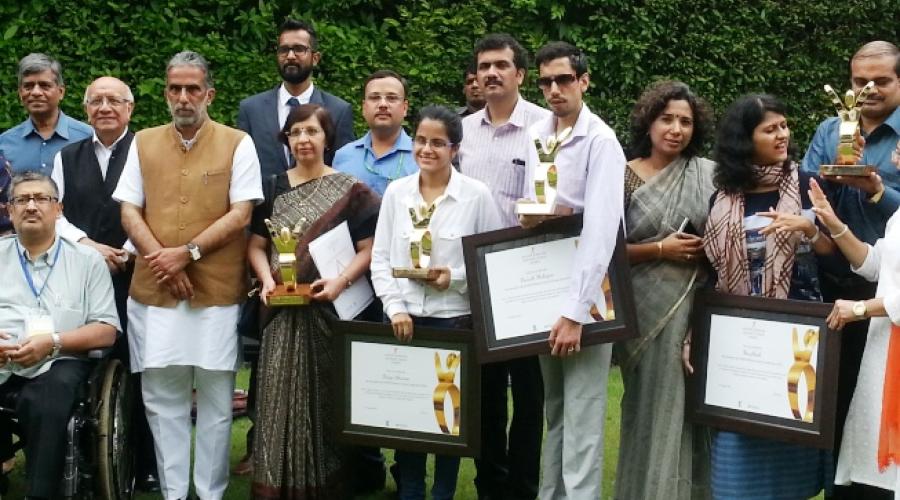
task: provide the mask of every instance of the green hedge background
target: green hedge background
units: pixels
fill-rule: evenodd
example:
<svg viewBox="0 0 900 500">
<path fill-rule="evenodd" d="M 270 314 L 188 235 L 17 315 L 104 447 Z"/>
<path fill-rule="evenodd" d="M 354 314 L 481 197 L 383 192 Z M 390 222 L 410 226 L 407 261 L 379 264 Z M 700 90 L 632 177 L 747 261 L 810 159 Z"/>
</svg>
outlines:
<svg viewBox="0 0 900 500">
<path fill-rule="evenodd" d="M 833 113 L 821 89 L 824 83 L 845 89 L 848 84 L 847 59 L 860 44 L 878 38 L 900 43 L 900 1 L 894 0 L 781 0 L 414 0 L 399 2 L 384 0 L 320 0 L 313 2 L 275 0 L 145 0 L 139 3 L 122 0 L 24 0 L 0 2 L 0 89 L 0 129 L 19 123 L 25 115 L 16 95 L 16 62 L 29 51 L 45 51 L 63 63 L 67 89 L 63 110 L 83 119 L 80 103 L 85 86 L 98 76 L 111 73 L 130 84 L 137 100 L 132 126 L 137 129 L 169 121 L 163 97 L 165 61 L 179 50 L 193 49 L 210 59 L 218 93 L 210 112 L 217 120 L 234 124 L 239 100 L 278 83 L 274 52 L 277 24 L 289 14 L 313 22 L 319 32 L 322 59 L 316 79 L 317 85 L 355 104 L 357 132 L 365 130 L 359 111 L 362 80 L 373 70 L 390 67 L 410 79 L 412 109 L 431 103 L 460 104 L 462 73 L 475 40 L 489 32 L 511 32 L 532 52 L 549 40 L 564 39 L 586 50 L 591 62 L 592 85 L 587 102 L 626 139 L 628 113 L 643 88 L 657 78 L 681 78 L 709 100 L 718 114 L 739 94 L 765 90 L 786 100 L 797 143 L 804 148 L 818 122 Z M 531 72 L 522 93 L 543 105 Z"/>
</svg>

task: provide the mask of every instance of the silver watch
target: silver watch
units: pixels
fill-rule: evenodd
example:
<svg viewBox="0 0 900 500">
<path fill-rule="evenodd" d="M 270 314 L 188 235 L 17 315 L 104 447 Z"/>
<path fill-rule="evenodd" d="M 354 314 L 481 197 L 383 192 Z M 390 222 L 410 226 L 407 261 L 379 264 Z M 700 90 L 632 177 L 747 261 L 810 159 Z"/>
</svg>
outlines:
<svg viewBox="0 0 900 500">
<path fill-rule="evenodd" d="M 59 334 L 54 332 L 55 333 L 51 333 L 52 345 L 52 349 L 48 357 L 51 359 L 58 358 L 59 354 L 62 347 L 61 339 Z"/>
<path fill-rule="evenodd" d="M 202 256 L 199 247 L 195 243 L 191 242 L 186 245 L 186 247 L 190 253 L 192 261 L 196 261 L 200 260 L 201 256 Z"/>
</svg>

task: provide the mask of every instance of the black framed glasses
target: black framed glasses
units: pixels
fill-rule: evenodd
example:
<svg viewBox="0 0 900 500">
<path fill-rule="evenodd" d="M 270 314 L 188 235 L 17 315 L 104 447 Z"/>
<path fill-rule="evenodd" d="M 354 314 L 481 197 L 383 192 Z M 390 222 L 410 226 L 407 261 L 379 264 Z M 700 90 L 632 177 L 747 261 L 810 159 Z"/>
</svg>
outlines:
<svg viewBox="0 0 900 500">
<path fill-rule="evenodd" d="M 560 74 L 552 76 L 541 77 L 536 80 L 538 87 L 542 90 L 548 90 L 554 82 L 559 87 L 570 85 L 577 80 L 577 76 L 574 74 Z"/>
<path fill-rule="evenodd" d="M 311 52 L 311 48 L 305 45 L 299 44 L 294 45 L 280 45 L 275 48 L 278 54 L 283 56 L 287 55 L 291 52 L 293 52 L 297 55 L 304 55 Z"/>
<path fill-rule="evenodd" d="M 16 207 L 25 207 L 33 200 L 37 206 L 45 207 L 58 200 L 58 198 L 53 196 L 42 194 L 36 194 L 38 195 L 16 196 L 9 201 Z"/>
</svg>

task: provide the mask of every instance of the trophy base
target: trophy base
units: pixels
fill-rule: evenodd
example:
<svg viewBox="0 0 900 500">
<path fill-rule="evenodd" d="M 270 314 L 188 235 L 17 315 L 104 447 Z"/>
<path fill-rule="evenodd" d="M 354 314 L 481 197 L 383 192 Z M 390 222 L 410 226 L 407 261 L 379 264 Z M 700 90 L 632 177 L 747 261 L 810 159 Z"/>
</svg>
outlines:
<svg viewBox="0 0 900 500">
<path fill-rule="evenodd" d="M 440 274 L 439 269 L 429 268 L 392 268 L 392 276 L 395 278 L 406 278 L 410 279 L 433 280 L 437 279 Z"/>
<path fill-rule="evenodd" d="M 517 215 L 555 215 L 556 210 L 554 204 L 543 203 L 527 200 L 521 200 L 516 202 L 515 210 Z"/>
<path fill-rule="evenodd" d="M 278 284 L 273 292 L 267 296 L 268 307 L 296 306 L 303 305 L 308 305 L 311 299 L 311 290 L 309 284 L 297 284 L 294 290 L 289 290 L 282 284 Z"/>
<path fill-rule="evenodd" d="M 869 165 L 821 165 L 820 167 L 819 174 L 823 176 L 854 176 L 865 177 L 876 171 L 876 167 Z"/>
</svg>

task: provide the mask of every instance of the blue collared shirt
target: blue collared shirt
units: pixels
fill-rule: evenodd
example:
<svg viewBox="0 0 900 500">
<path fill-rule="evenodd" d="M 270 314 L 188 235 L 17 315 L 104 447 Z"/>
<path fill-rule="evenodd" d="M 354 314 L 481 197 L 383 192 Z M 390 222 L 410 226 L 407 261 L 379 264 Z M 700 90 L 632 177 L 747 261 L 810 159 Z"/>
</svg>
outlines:
<svg viewBox="0 0 900 500">
<path fill-rule="evenodd" d="M 30 118 L 0 135 L 0 155 L 4 155 L 11 164 L 14 173 L 30 170 L 35 170 L 49 176 L 53 168 L 53 160 L 58 151 L 67 145 L 93 136 L 93 129 L 88 125 L 70 117 L 60 110 L 59 117 L 55 130 L 49 139 L 45 139 L 39 134 Z"/>
<path fill-rule="evenodd" d="M 415 173 L 419 170 L 412 153 L 412 140 L 402 128 L 393 148 L 378 159 L 372 148 L 371 132 L 367 132 L 362 138 L 347 144 L 338 150 L 335 155 L 332 167 L 337 170 L 354 176 L 382 197 L 390 181 Z"/>
<path fill-rule="evenodd" d="M 885 191 L 879 203 L 870 203 L 868 199 L 869 195 L 856 188 L 835 183 L 825 182 L 825 188 L 840 219 L 845 222 L 859 239 L 871 244 L 884 235 L 887 221 L 900 206 L 900 171 L 892 162 L 892 153 L 900 140 L 900 106 L 885 121 L 864 137 L 866 142 L 860 164 L 875 165 L 884 183 Z M 802 170 L 817 174 L 821 164 L 834 164 L 839 137 L 838 133 L 839 117 L 832 117 L 820 124 L 803 160 Z"/>
</svg>

